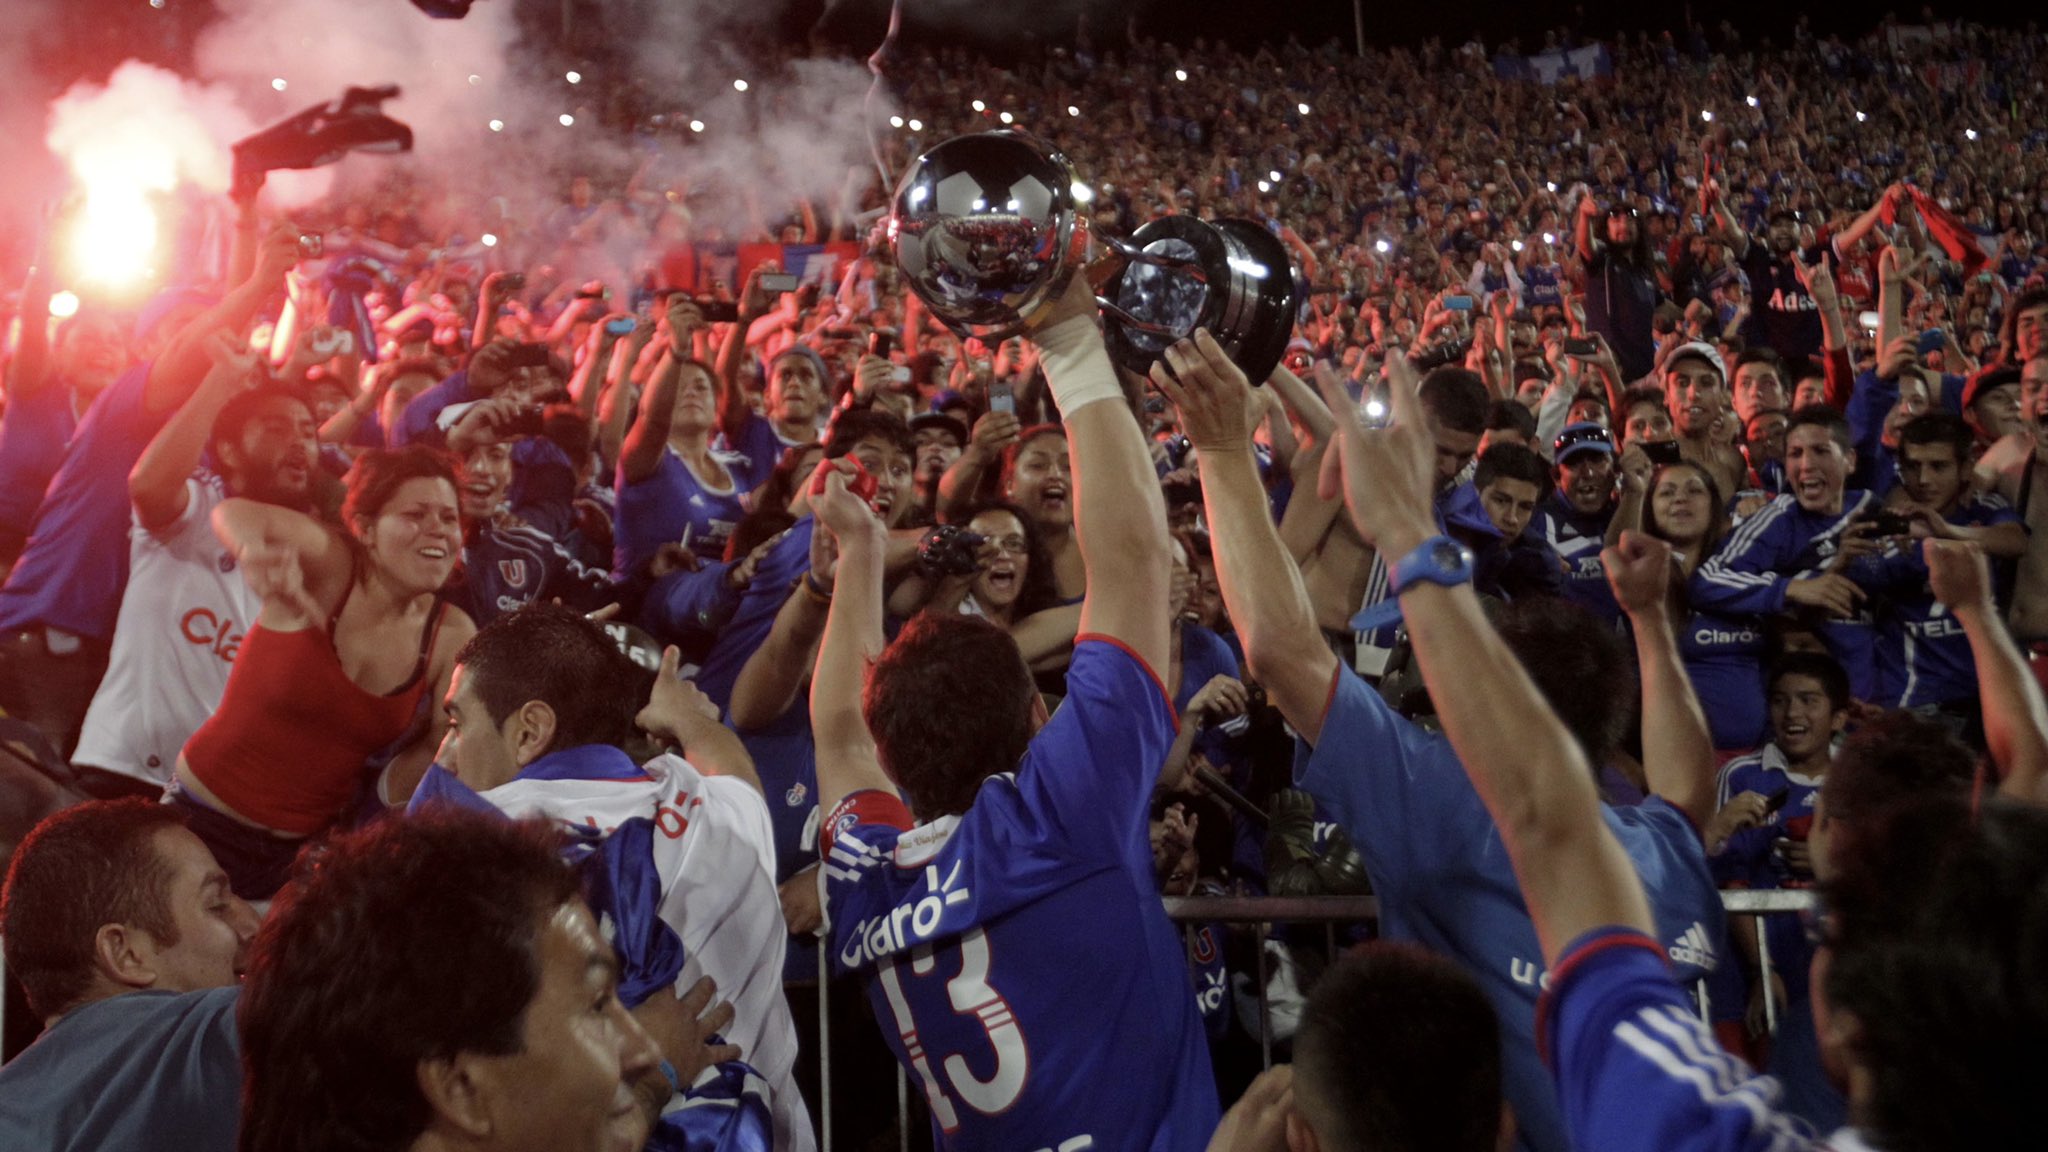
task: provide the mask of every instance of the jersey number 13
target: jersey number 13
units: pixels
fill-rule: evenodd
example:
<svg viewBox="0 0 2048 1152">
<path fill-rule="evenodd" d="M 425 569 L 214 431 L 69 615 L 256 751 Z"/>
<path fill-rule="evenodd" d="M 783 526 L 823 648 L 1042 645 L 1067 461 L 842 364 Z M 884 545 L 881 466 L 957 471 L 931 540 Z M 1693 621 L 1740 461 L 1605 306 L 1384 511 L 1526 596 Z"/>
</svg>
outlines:
<svg viewBox="0 0 2048 1152">
<path fill-rule="evenodd" d="M 990 953 L 984 929 L 977 927 L 960 936 L 956 946 L 962 969 L 945 985 L 953 1012 L 976 1019 L 996 1057 L 993 1072 L 986 1080 L 976 1078 L 962 1054 L 947 1055 L 941 1064 L 951 1093 L 941 1084 L 922 1043 L 894 961 L 882 966 L 877 974 L 887 998 L 908 1060 L 920 1077 L 931 1108 L 943 1131 L 951 1135 L 960 1125 L 955 1099 L 983 1115 L 996 1116 L 1010 1109 L 1020 1097 L 1029 1074 L 1029 1057 L 1024 1035 L 1009 1005 L 987 981 Z M 930 975 L 937 963 L 928 945 L 913 952 L 910 967 L 913 978 Z"/>
</svg>

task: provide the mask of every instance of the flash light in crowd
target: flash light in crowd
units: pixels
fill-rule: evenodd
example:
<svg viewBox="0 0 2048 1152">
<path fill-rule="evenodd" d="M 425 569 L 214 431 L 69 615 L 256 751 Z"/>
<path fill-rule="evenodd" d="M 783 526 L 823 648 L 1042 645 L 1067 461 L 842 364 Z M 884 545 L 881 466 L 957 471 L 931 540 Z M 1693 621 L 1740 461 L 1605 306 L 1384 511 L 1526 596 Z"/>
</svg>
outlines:
<svg viewBox="0 0 2048 1152">
<path fill-rule="evenodd" d="M 1966 129 L 1965 134 L 1966 139 L 1970 141 L 1975 141 L 1978 137 L 1978 132 L 1974 129 Z"/>
<path fill-rule="evenodd" d="M 51 296 L 48 307 L 51 316 L 58 319 L 65 319 L 76 315 L 80 306 L 79 296 L 69 290 L 61 290 Z"/>
<path fill-rule="evenodd" d="M 1005 111 L 999 114 L 999 119 L 1003 124 L 1008 125 L 1013 124 L 1013 117 L 1011 113 Z"/>
<path fill-rule="evenodd" d="M 1518 253 L 1523 251 L 1525 247 L 1524 241 L 1517 239 L 1511 242 L 1511 246 L 1512 250 Z"/>
<path fill-rule="evenodd" d="M 480 242 L 486 247 L 495 247 L 498 242 L 498 238 L 495 234 L 485 233 L 480 238 Z"/>
<path fill-rule="evenodd" d="M 288 84 L 286 80 L 281 78 L 273 78 L 271 85 L 274 91 L 282 92 L 287 90 Z"/>
<path fill-rule="evenodd" d="M 582 81 L 582 76 L 579 72 L 571 70 L 565 74 L 565 80 L 571 84 L 578 84 Z"/>
<path fill-rule="evenodd" d="M 1257 182 L 1257 187 L 1262 193 L 1271 191 L 1271 186 L 1268 181 L 1262 179 Z"/>
<path fill-rule="evenodd" d="M 1091 203 L 1095 197 L 1091 187 L 1081 182 L 1077 181 L 1071 185 L 1071 193 L 1076 202 L 1084 204 Z"/>
<path fill-rule="evenodd" d="M 1557 186 L 1554 181 L 1546 182 L 1546 188 L 1548 192 L 1555 193 L 1557 190 Z"/>
<path fill-rule="evenodd" d="M 1385 254 L 1391 251 L 1391 243 L 1385 239 L 1381 239 L 1376 241 L 1374 246 L 1376 251 L 1382 254 Z"/>
<path fill-rule="evenodd" d="M 1078 106 L 1069 105 L 1067 111 L 1070 116 L 1078 118 L 1081 114 Z"/>
<path fill-rule="evenodd" d="M 733 86 L 736 91 L 744 93 L 749 90 L 749 85 L 747 81 L 743 79 L 734 79 Z"/>
<path fill-rule="evenodd" d="M 1547 244 L 1556 244 L 1554 233 L 1546 232 L 1542 234 L 1543 241 Z"/>
<path fill-rule="evenodd" d="M 1185 82 L 1188 78 L 1188 73 L 1182 69 L 1176 69 L 1174 75 L 1176 80 L 1180 82 Z"/>
<path fill-rule="evenodd" d="M 900 129 L 904 127 L 905 122 L 902 116 L 891 116 L 889 122 L 892 128 Z"/>
<path fill-rule="evenodd" d="M 1746 102 L 1748 106 L 1753 108 L 1759 106 L 1759 101 L 1757 97 L 1752 95 L 1746 97 Z"/>
<path fill-rule="evenodd" d="M 493 132 L 502 132 L 505 126 L 503 121 L 499 119 L 493 119 L 488 122 L 488 129 Z"/>
<path fill-rule="evenodd" d="M 1367 418 L 1375 421 L 1383 419 L 1387 414 L 1387 408 L 1383 401 L 1374 398 L 1366 401 L 1363 407 L 1363 412 Z"/>
<path fill-rule="evenodd" d="M 913 118 L 908 121 L 908 128 L 913 132 L 921 132 L 924 127 L 920 119 Z"/>
<path fill-rule="evenodd" d="M 705 129 L 705 123 L 699 119 L 692 119 L 689 124 L 690 130 L 694 133 L 702 133 Z"/>
<path fill-rule="evenodd" d="M 1283 174 L 1278 170 L 1269 171 L 1268 179 L 1276 183 L 1282 182 L 1283 178 Z"/>
<path fill-rule="evenodd" d="M 1701 109 L 1700 116 L 1703 122 L 1711 122 L 1714 118 L 1712 111 L 1705 109 Z"/>
<path fill-rule="evenodd" d="M 1308 115 L 1311 110 L 1309 103 L 1297 103 L 1297 110 L 1300 115 Z"/>
<path fill-rule="evenodd" d="M 1867 118 L 1866 114 L 1860 110 L 1855 111 L 1855 119 L 1860 123 L 1865 122 Z"/>
<path fill-rule="evenodd" d="M 977 113 L 982 113 L 986 111 L 986 107 L 985 102 L 979 99 L 975 99 L 971 103 L 972 110 Z"/>
<path fill-rule="evenodd" d="M 574 125 L 575 119 L 573 115 L 568 113 L 562 113 L 558 119 L 559 123 L 564 127 L 569 127 Z"/>
</svg>

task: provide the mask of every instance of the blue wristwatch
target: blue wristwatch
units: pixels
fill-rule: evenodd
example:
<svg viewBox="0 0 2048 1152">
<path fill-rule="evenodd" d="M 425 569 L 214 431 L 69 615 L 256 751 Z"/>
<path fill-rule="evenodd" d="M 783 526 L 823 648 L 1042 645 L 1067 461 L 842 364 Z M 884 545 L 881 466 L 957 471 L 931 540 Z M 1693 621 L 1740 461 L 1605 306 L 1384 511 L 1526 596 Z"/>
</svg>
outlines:
<svg viewBox="0 0 2048 1152">
<path fill-rule="evenodd" d="M 1447 587 L 1470 582 L 1474 577 L 1473 554 L 1464 545 L 1446 535 L 1437 535 L 1427 539 L 1392 567 L 1387 598 L 1359 612 L 1349 623 L 1353 631 L 1370 632 L 1394 623 L 1401 618 L 1401 610 L 1398 597 L 1402 591 L 1416 583 L 1431 583 Z"/>
</svg>

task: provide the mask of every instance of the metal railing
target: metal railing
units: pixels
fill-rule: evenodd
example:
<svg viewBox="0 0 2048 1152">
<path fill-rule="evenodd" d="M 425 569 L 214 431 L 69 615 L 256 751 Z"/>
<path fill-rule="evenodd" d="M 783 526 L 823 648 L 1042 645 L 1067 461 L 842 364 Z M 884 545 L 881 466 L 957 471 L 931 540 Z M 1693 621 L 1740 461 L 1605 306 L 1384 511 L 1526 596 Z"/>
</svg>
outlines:
<svg viewBox="0 0 2048 1152">
<path fill-rule="evenodd" d="M 1262 1068 L 1272 1065 L 1274 1039 L 1268 989 L 1271 975 L 1266 946 L 1274 924 L 1322 925 L 1327 959 L 1336 959 L 1338 926 L 1378 920 L 1379 906 L 1376 896 L 1192 896 L 1162 898 L 1168 917 L 1180 927 L 1192 968 L 1197 935 L 1203 926 L 1214 923 L 1251 925 L 1256 933 L 1256 982 Z M 1769 978 L 1771 963 L 1765 920 L 1772 916 L 1799 914 L 1814 908 L 1815 892 L 1809 889 L 1726 890 L 1719 893 L 1728 916 L 1749 916 L 1755 921 L 1758 960 L 1767 1026 L 1775 1034 L 1780 1012 Z M 820 1152 L 832 1151 L 830 1030 L 828 1018 L 830 974 L 826 949 L 820 948 L 818 1039 L 821 1094 L 814 1113 L 820 1122 Z M 909 1152 L 911 1122 L 908 1076 L 899 1063 L 896 1070 L 899 1149 Z M 1703 1020 L 1710 1015 L 1704 980 L 1695 989 L 1696 1001 Z"/>
</svg>

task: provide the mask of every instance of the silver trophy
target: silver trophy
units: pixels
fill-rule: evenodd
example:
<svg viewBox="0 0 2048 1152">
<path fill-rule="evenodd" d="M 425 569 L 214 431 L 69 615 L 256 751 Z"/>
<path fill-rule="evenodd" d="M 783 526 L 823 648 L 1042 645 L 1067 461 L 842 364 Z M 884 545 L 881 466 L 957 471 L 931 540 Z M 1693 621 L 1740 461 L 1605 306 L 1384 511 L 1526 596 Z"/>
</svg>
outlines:
<svg viewBox="0 0 2048 1152">
<path fill-rule="evenodd" d="M 1087 259 L 1088 238 L 1072 167 L 1063 155 L 1022 132 L 1007 130 L 954 137 L 918 156 L 898 188 L 886 233 L 898 268 L 932 313 L 957 333 L 992 342 L 1018 333 L 1035 313 L 1058 298 Z M 1283 355 L 1303 294 L 1301 281 L 1279 240 L 1253 221 L 1227 219 L 1211 224 L 1190 216 L 1169 216 L 1145 225 L 1129 241 L 1097 235 L 1110 252 L 1094 271 L 1111 355 L 1124 368 L 1144 375 L 1169 345 L 1206 326 L 1253 382 L 1263 383 Z"/>
</svg>

